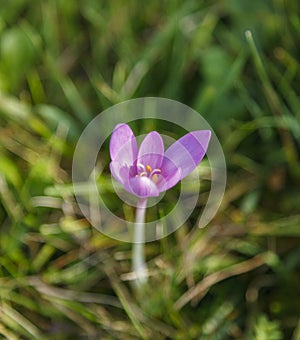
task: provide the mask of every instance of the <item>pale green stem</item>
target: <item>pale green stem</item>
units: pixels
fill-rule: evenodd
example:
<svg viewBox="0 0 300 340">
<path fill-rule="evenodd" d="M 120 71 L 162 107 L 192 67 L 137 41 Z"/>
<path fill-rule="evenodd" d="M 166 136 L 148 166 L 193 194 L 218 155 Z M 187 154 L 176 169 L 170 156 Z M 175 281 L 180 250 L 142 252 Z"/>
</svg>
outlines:
<svg viewBox="0 0 300 340">
<path fill-rule="evenodd" d="M 144 247 L 145 239 L 145 216 L 147 203 L 147 199 L 145 198 L 143 199 L 139 199 L 136 210 L 136 216 L 134 228 L 133 250 L 132 259 L 132 268 L 136 278 L 135 282 L 137 287 L 140 288 L 142 284 L 147 281 L 147 267 L 145 261 Z"/>
</svg>

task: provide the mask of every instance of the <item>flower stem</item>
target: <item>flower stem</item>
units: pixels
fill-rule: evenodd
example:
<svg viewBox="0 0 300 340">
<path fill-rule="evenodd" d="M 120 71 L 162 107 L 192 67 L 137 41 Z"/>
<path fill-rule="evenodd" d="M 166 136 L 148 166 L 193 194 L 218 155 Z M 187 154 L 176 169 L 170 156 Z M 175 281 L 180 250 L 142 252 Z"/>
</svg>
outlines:
<svg viewBox="0 0 300 340">
<path fill-rule="evenodd" d="M 144 199 L 139 199 L 136 210 L 136 216 L 134 228 L 133 250 L 132 257 L 132 268 L 136 278 L 135 282 L 138 289 L 147 281 L 147 267 L 145 261 L 144 247 L 145 237 L 145 215 L 147 203 L 147 198 L 142 198 Z"/>
</svg>

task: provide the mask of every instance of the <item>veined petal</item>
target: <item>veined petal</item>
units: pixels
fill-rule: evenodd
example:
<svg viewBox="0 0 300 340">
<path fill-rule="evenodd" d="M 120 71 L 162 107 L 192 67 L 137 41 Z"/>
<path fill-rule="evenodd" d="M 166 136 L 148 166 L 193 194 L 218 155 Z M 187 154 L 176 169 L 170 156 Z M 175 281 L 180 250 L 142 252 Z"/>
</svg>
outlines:
<svg viewBox="0 0 300 340">
<path fill-rule="evenodd" d="M 182 177 L 181 176 L 181 169 L 177 169 L 177 171 L 171 176 L 164 180 L 166 180 L 166 185 L 164 189 L 165 190 L 167 190 L 174 186 L 180 181 Z"/>
<path fill-rule="evenodd" d="M 136 139 L 130 127 L 126 124 L 118 124 L 115 128 L 112 134 L 110 141 L 110 154 L 112 161 L 117 161 L 121 164 L 125 164 L 129 165 L 133 164 L 137 157 L 137 153 L 138 149 Z"/>
<path fill-rule="evenodd" d="M 138 162 L 144 165 L 145 166 L 149 165 L 152 169 L 159 168 L 161 168 L 160 167 L 162 163 L 164 151 L 164 146 L 163 141 L 160 135 L 155 131 L 153 131 L 146 135 L 146 136 L 142 142 L 139 149 L 138 156 Z"/>
<path fill-rule="evenodd" d="M 129 167 L 120 163 L 116 161 L 112 161 L 110 164 L 110 170 L 113 177 L 120 183 L 124 186 L 124 184 L 128 179 L 130 177 L 129 173 L 130 169 Z"/>
<path fill-rule="evenodd" d="M 162 171 L 159 177 L 159 181 L 157 182 L 157 186 L 160 192 L 165 191 L 177 184 L 180 181 L 181 177 L 181 168 L 178 168 L 172 161 L 165 157 L 164 156 Z"/>
<path fill-rule="evenodd" d="M 187 134 L 174 143 L 169 147 L 165 153 L 165 157 L 161 169 L 162 169 L 162 173 L 167 173 L 172 170 L 174 166 L 179 169 L 181 169 L 181 180 L 194 170 L 196 166 L 200 163 L 206 152 L 209 142 L 211 134 L 211 131 L 207 130 L 198 130 Z M 170 162 L 165 161 L 167 158 Z"/>
<path fill-rule="evenodd" d="M 159 191 L 155 183 L 152 182 L 148 177 L 144 176 L 136 176 L 138 177 L 131 178 L 127 183 L 125 186 L 125 189 L 130 192 L 139 197 L 148 197 L 159 196 Z"/>
</svg>

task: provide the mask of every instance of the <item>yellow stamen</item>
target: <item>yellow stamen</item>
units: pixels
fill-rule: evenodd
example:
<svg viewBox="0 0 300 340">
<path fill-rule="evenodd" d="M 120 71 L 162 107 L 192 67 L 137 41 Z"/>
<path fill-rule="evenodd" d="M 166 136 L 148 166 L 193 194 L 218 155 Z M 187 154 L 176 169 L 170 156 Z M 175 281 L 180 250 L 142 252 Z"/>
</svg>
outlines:
<svg viewBox="0 0 300 340">
<path fill-rule="evenodd" d="M 148 165 L 145 167 L 146 171 L 150 173 L 152 170 L 150 166 Z"/>
</svg>

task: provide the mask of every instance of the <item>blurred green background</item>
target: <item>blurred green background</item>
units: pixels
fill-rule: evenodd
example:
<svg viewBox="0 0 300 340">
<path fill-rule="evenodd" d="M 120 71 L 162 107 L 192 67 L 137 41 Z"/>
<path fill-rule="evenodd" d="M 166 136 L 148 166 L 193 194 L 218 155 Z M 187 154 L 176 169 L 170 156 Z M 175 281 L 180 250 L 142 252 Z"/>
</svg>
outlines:
<svg viewBox="0 0 300 340">
<path fill-rule="evenodd" d="M 8 2 L 0 0 L 0 316 L 0 339 L 252 339 L 261 340 L 300 339 L 300 242 L 300 175 L 299 158 L 300 136 L 300 79 L 299 75 L 300 39 L 300 5 L 298 0 L 235 0 L 137 1 L 13 0 Z M 228 182 L 225 197 L 217 215 L 207 228 L 201 230 L 196 227 L 201 204 L 188 222 L 172 235 L 162 240 L 146 244 L 146 254 L 150 273 L 149 284 L 142 293 L 135 292 L 130 281 L 131 261 L 131 245 L 105 237 L 89 225 L 77 207 L 72 188 L 71 173 L 72 156 L 76 142 L 87 123 L 102 110 L 124 100 L 144 96 L 159 96 L 177 100 L 190 106 L 202 114 L 215 130 L 224 149 L 228 168 Z M 119 205 L 120 214 L 131 215 L 128 207 Z"/>
</svg>

